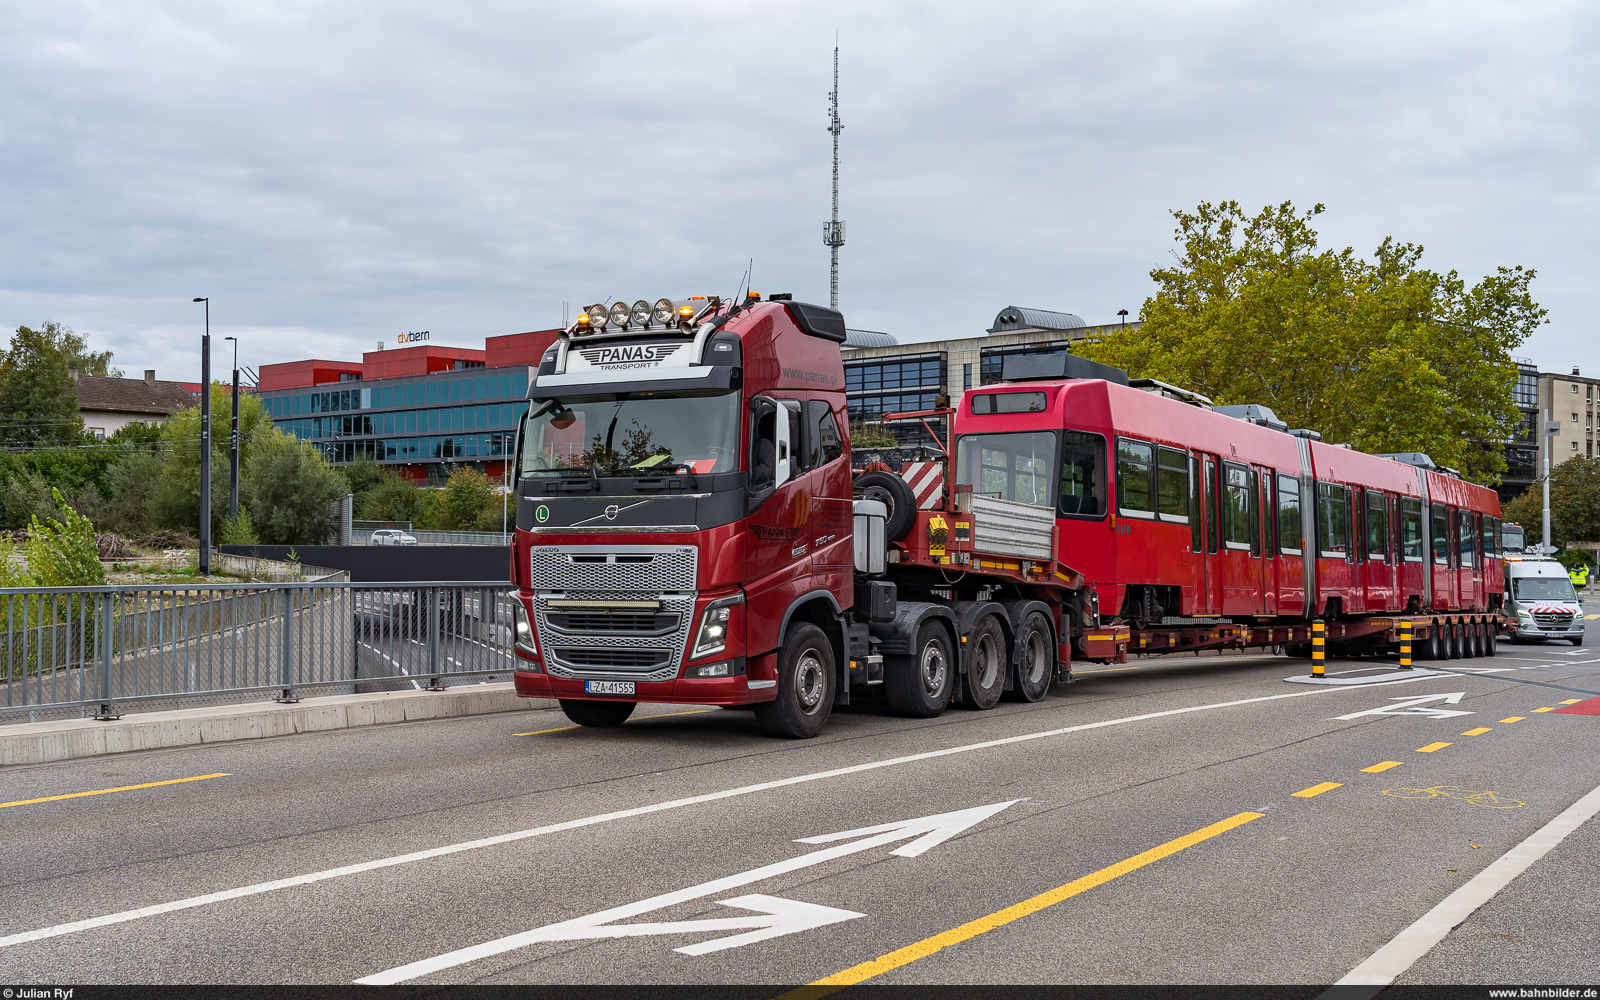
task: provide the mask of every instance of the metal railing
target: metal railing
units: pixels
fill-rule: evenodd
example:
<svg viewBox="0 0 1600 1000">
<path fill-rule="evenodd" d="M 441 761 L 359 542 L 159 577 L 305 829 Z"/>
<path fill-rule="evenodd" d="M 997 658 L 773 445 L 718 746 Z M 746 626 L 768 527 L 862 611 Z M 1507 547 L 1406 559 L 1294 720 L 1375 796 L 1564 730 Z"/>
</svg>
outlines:
<svg viewBox="0 0 1600 1000">
<path fill-rule="evenodd" d="M 483 532 L 414 530 L 406 532 L 416 538 L 419 545 L 472 545 L 505 546 L 510 544 L 511 532 L 508 528 L 508 533 L 494 532 Z M 373 530 L 354 530 L 351 537 L 351 545 L 371 545 Z"/>
<path fill-rule="evenodd" d="M 0 723 L 71 717 L 115 718 L 135 704 L 143 711 L 267 699 L 293 703 L 304 693 L 333 694 L 411 688 L 442 689 L 448 681 L 510 675 L 514 667 L 512 598 L 505 583 L 449 584 L 424 583 L 364 584 L 318 582 L 78 588 L 0 589 Z"/>
</svg>

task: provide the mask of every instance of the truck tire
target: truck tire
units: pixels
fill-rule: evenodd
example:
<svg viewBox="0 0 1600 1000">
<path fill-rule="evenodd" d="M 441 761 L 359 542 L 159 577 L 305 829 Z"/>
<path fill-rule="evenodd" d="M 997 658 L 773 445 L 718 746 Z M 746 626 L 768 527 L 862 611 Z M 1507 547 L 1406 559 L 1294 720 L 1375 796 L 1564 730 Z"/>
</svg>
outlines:
<svg viewBox="0 0 1600 1000">
<path fill-rule="evenodd" d="M 1493 620 L 1485 624 L 1486 634 L 1486 655 L 1493 657 L 1498 654 L 1498 643 L 1499 629 L 1497 621 Z"/>
<path fill-rule="evenodd" d="M 616 701 L 593 701 L 569 699 L 560 699 L 559 703 L 563 712 L 572 722 L 585 727 L 613 728 L 623 725 L 636 708 L 636 703 Z"/>
<path fill-rule="evenodd" d="M 1487 628 L 1483 622 L 1475 622 L 1472 627 L 1473 635 L 1473 654 L 1475 658 L 1486 656 L 1488 644 L 1487 637 Z"/>
<path fill-rule="evenodd" d="M 755 704 L 756 719 L 766 734 L 792 739 L 806 739 L 817 735 L 831 714 L 836 682 L 836 668 L 833 649 L 825 633 L 817 625 L 802 623 L 791 627 L 780 654 L 775 700 Z"/>
<path fill-rule="evenodd" d="M 1004 631 L 995 615 L 983 615 L 967 638 L 967 662 L 964 704 L 978 710 L 986 710 L 995 706 L 1001 698 L 1007 677 L 1009 660 Z"/>
<path fill-rule="evenodd" d="M 1035 611 L 1028 614 L 1018 632 L 1017 641 L 1017 662 L 1015 666 L 1012 689 L 1004 694 L 1010 700 L 1026 702 L 1038 702 L 1044 697 L 1050 687 L 1055 661 L 1054 635 L 1044 614 Z"/>
<path fill-rule="evenodd" d="M 932 718 L 942 713 L 948 705 L 954 685 L 958 661 L 947 630 L 938 622 L 930 620 L 920 626 L 910 656 L 885 658 L 884 692 L 891 709 L 898 714 L 911 717 Z"/>
<path fill-rule="evenodd" d="M 889 472 L 873 471 L 864 474 L 855 480 L 852 491 L 857 498 L 884 503 L 887 509 L 885 530 L 887 541 L 901 541 L 909 532 L 914 524 L 917 504 L 908 484 L 899 476 Z"/>
</svg>

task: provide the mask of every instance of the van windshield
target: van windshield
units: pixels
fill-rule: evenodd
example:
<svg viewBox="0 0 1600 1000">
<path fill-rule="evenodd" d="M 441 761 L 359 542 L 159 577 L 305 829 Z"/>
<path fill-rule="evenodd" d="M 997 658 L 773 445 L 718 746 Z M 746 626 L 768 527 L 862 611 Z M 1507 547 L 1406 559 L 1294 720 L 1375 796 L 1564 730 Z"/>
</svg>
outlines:
<svg viewBox="0 0 1600 1000">
<path fill-rule="evenodd" d="M 738 469 L 740 429 L 739 391 L 713 392 L 657 392 L 577 396 L 540 403 L 526 419 L 521 446 L 521 475 L 539 477 L 571 476 L 573 469 L 601 476 L 658 476 L 691 471 L 697 474 L 730 472 Z"/>
<path fill-rule="evenodd" d="M 1511 587 L 1513 599 L 1521 601 L 1537 601 L 1542 600 L 1572 602 L 1577 600 L 1574 589 L 1569 579 L 1562 577 L 1511 577 Z"/>
</svg>

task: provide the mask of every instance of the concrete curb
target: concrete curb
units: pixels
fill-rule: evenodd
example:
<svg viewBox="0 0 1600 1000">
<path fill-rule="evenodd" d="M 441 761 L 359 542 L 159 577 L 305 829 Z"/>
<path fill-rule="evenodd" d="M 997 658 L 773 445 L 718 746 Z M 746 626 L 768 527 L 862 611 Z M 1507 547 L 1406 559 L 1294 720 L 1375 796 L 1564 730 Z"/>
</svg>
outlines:
<svg viewBox="0 0 1600 1000">
<path fill-rule="evenodd" d="M 0 766 L 45 763 L 141 750 L 207 744 L 409 721 L 557 707 L 555 700 L 517 698 L 511 682 L 465 686 L 442 692 L 402 691 L 309 698 L 295 704 L 259 703 L 209 707 L 133 715 L 114 721 L 79 719 L 0 726 Z"/>
</svg>

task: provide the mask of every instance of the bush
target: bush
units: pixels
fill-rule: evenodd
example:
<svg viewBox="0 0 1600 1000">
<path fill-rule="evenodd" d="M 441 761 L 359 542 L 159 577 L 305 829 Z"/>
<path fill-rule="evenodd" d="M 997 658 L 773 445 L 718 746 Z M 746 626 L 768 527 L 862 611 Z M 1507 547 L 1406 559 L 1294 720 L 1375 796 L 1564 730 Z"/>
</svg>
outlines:
<svg viewBox="0 0 1600 1000">
<path fill-rule="evenodd" d="M 460 469 L 451 475 L 440 497 L 439 508 L 441 528 L 455 531 L 486 530 L 481 526 L 488 521 L 492 507 L 493 521 L 497 530 L 500 522 L 500 500 L 496 486 L 485 474 L 472 469 Z"/>
<path fill-rule="evenodd" d="M 28 571 L 33 586 L 48 587 L 105 585 L 107 577 L 100 561 L 95 529 L 91 522 L 68 505 L 59 490 L 51 490 L 60 518 L 50 518 L 42 524 L 36 516 L 29 524 L 25 553 Z"/>
<path fill-rule="evenodd" d="M 269 544 L 322 544 L 333 532 L 337 524 L 330 503 L 346 494 L 345 479 L 325 462 L 320 452 L 312 446 L 287 437 L 274 428 L 258 437 L 241 485 L 242 503 L 255 512 L 254 528 L 262 542 Z"/>
<path fill-rule="evenodd" d="M 237 517 L 225 517 L 220 538 L 223 545 L 251 545 L 260 543 L 260 539 L 253 526 L 248 509 L 241 505 Z"/>
</svg>

